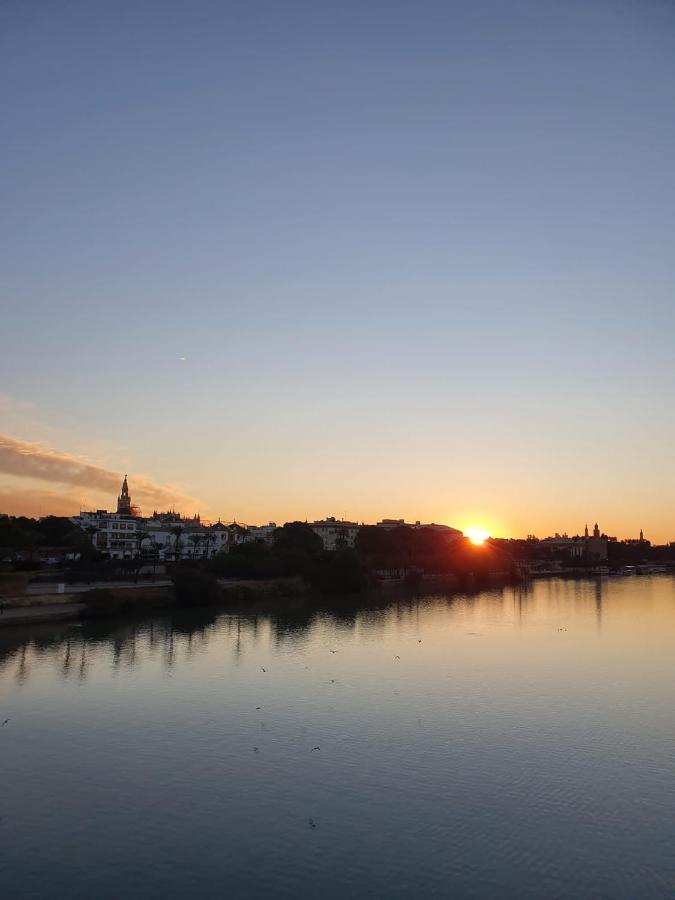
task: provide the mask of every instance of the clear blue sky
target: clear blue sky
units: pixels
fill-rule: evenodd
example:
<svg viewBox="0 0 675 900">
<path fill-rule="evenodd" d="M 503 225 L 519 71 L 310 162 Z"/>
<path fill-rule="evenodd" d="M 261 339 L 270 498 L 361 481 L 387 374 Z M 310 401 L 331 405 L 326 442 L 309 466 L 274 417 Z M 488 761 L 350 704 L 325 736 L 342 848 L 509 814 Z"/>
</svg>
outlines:
<svg viewBox="0 0 675 900">
<path fill-rule="evenodd" d="M 178 485 L 208 514 L 253 521 L 343 513 L 359 519 L 403 515 L 515 533 L 582 528 L 587 517 L 620 534 L 644 530 L 675 540 L 674 404 L 675 284 L 675 5 L 659 0 L 504 0 L 431 3 L 10 2 L 0 9 L 0 106 L 3 110 L 0 222 L 2 322 L 0 381 L 7 413 L 4 432 L 111 468 Z M 0 475 L 0 498 L 48 487 L 13 472 Z"/>
</svg>

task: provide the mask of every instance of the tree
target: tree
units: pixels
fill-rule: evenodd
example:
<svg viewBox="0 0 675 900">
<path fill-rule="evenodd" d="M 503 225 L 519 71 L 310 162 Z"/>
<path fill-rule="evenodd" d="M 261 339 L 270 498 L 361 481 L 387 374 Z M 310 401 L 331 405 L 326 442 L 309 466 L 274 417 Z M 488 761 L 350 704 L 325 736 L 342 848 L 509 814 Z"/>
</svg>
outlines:
<svg viewBox="0 0 675 900">
<path fill-rule="evenodd" d="M 518 576 L 518 568 L 516 562 L 507 550 L 488 541 L 479 546 L 474 545 L 468 538 L 459 538 L 451 544 L 449 550 L 449 570 L 461 577 L 474 576 L 478 578 L 484 578 L 491 575 L 508 573 L 514 577 Z"/>
<path fill-rule="evenodd" d="M 254 541 L 236 545 L 227 553 L 216 554 L 209 562 L 209 570 L 220 576 L 248 578 L 261 578 L 276 577 L 288 573 L 285 561 L 279 558 L 274 549 L 269 547 L 263 541 Z"/>
<path fill-rule="evenodd" d="M 73 542 L 73 547 L 79 553 L 80 559 L 90 561 L 97 560 L 102 558 L 102 552 L 108 550 L 106 533 L 92 523 L 83 530 L 77 529 Z"/>
<path fill-rule="evenodd" d="M 136 533 L 136 545 L 137 555 L 141 556 L 143 542 L 151 536 L 148 532 L 138 530 Z"/>
<path fill-rule="evenodd" d="M 134 569 L 134 582 L 137 583 L 139 574 L 142 567 L 142 546 L 144 541 L 150 537 L 149 533 L 140 530 L 136 532 L 136 565 Z"/>
<path fill-rule="evenodd" d="M 43 517 L 37 524 L 37 529 L 42 536 L 46 544 L 52 546 L 72 546 L 78 543 L 81 534 L 80 529 L 73 525 L 68 517 L 50 516 Z"/>
<path fill-rule="evenodd" d="M 198 547 L 202 542 L 202 534 L 190 534 L 188 538 L 192 545 L 192 560 L 194 561 L 196 556 Z"/>
<path fill-rule="evenodd" d="M 274 545 L 277 550 L 283 552 L 301 553 L 310 556 L 317 556 L 323 551 L 322 541 L 309 524 L 297 521 L 284 524 L 283 528 L 278 528 L 274 533 Z"/>
<path fill-rule="evenodd" d="M 217 580 L 212 574 L 184 567 L 180 567 L 174 571 L 172 578 L 176 600 L 183 606 L 209 606 L 222 601 L 223 597 L 222 589 Z"/>
<path fill-rule="evenodd" d="M 368 584 L 368 578 L 360 559 L 354 550 L 348 549 L 324 552 L 319 559 L 311 562 L 307 574 L 308 580 L 312 587 L 324 593 L 357 593 L 365 590 Z"/>
<path fill-rule="evenodd" d="M 175 536 L 174 557 L 176 562 L 180 559 L 181 543 L 181 537 L 183 533 L 184 529 L 182 525 L 176 525 L 171 529 L 171 533 Z"/>
<path fill-rule="evenodd" d="M 399 561 L 394 557 L 392 540 L 389 530 L 376 526 L 363 526 L 358 531 L 355 542 L 355 549 L 359 556 L 367 562 L 370 568 L 376 569 L 397 568 Z"/>
<path fill-rule="evenodd" d="M 204 556 L 208 561 L 209 555 L 209 550 L 212 537 L 211 531 L 207 530 L 203 537 L 204 543 L 205 545 Z"/>
<path fill-rule="evenodd" d="M 323 545 L 321 539 L 307 523 L 297 522 L 288 523 L 275 531 L 273 549 L 282 573 L 288 575 L 305 575 L 309 567 L 314 560 L 318 559 L 323 551 Z"/>
<path fill-rule="evenodd" d="M 155 580 L 157 563 L 159 556 L 159 546 L 157 542 L 154 538 L 150 538 L 151 546 L 151 551 L 153 563 L 153 581 Z"/>
</svg>

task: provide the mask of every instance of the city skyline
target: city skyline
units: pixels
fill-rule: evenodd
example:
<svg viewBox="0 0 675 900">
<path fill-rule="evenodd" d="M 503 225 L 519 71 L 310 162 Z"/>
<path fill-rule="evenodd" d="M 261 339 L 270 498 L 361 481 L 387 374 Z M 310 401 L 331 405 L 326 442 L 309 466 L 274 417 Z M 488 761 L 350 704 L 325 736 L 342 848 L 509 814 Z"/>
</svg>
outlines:
<svg viewBox="0 0 675 900">
<path fill-rule="evenodd" d="M 354 4 L 332 9 L 299 3 L 246 5 L 165 3 L 94 8 L 80 1 L 52 7 L 8 3 L 2 17 L 0 98 L 6 115 L 0 219 L 3 317 L 0 362 L 0 511 L 42 515 L 104 504 L 125 470 L 134 474 L 138 503 L 254 522 L 342 516 L 363 522 L 393 515 L 516 536 L 579 530 L 588 518 L 627 538 L 640 528 L 657 543 L 675 540 L 674 404 L 675 256 L 672 252 L 675 124 L 669 114 L 675 82 L 672 5 L 658 3 L 516 2 Z"/>
<path fill-rule="evenodd" d="M 97 496 L 104 498 L 101 504 L 81 502 L 77 511 L 55 507 L 46 512 L 39 507 L 33 507 L 29 501 L 28 505 L 15 511 L 0 510 L 0 514 L 41 518 L 46 515 L 61 515 L 71 518 L 84 512 L 100 512 L 115 513 L 142 519 L 165 513 L 176 513 L 181 520 L 189 523 L 195 519 L 204 523 L 240 523 L 246 527 L 250 525 L 262 526 L 293 521 L 303 521 L 332 520 L 339 524 L 354 524 L 358 525 L 396 523 L 426 527 L 419 517 L 378 515 L 368 520 L 351 517 L 344 513 L 341 517 L 325 513 L 320 516 L 297 515 L 288 519 L 273 515 L 256 522 L 241 517 L 217 515 L 203 515 L 200 511 L 176 509 L 171 492 L 141 477 L 138 481 L 140 495 L 167 501 L 166 509 L 158 507 L 156 502 L 152 510 L 142 508 L 133 500 L 128 482 L 129 476 L 126 472 L 121 480 L 116 511 L 110 502 L 111 498 L 98 491 Z M 534 536 L 534 530 L 524 534 L 497 533 L 486 527 L 483 522 L 476 519 L 465 524 L 459 529 L 476 544 L 490 537 L 522 539 Z M 585 523 L 584 530 L 578 527 L 570 529 L 560 528 L 535 537 L 560 537 L 589 535 L 589 519 Z M 610 535 L 621 540 L 650 540 L 644 534 L 644 529 L 640 526 L 638 534 Z M 432 526 L 454 527 L 451 521 L 428 520 Z M 6 437 L 0 435 L 0 466 L 6 449 Z M 187 500 L 186 496 L 177 493 L 173 496 Z M 105 473 L 105 477 L 115 478 L 115 473 Z M 597 520 L 594 526 L 595 532 L 599 533 Z M 102 471 L 99 467 L 96 471 L 100 479 Z M 653 543 L 670 543 L 670 541 L 653 541 Z M 602 529 L 603 536 L 612 532 Z M 49 499 L 46 506 L 51 506 Z"/>
</svg>

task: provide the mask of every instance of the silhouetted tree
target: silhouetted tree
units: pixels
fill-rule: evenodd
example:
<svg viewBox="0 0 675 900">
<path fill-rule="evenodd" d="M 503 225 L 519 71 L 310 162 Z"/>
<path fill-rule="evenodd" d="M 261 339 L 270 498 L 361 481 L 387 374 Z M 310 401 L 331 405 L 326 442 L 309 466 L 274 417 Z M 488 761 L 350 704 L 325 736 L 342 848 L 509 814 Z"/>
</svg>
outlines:
<svg viewBox="0 0 675 900">
<path fill-rule="evenodd" d="M 313 559 L 308 566 L 306 577 L 312 587 L 324 593 L 353 593 L 360 592 L 366 589 L 368 585 L 368 578 L 363 566 L 356 552 L 351 549 L 342 549 L 323 553 L 319 558 Z"/>
<path fill-rule="evenodd" d="M 181 537 L 183 533 L 184 529 L 182 525 L 177 525 L 171 528 L 171 533 L 175 536 L 174 555 L 175 560 L 177 563 L 180 559 L 181 545 Z"/>
<path fill-rule="evenodd" d="M 274 545 L 278 552 L 299 552 L 309 556 L 318 556 L 323 550 L 322 541 L 309 524 L 297 521 L 285 524 L 274 532 Z"/>
<path fill-rule="evenodd" d="M 176 599 L 181 605 L 192 606 L 207 606 L 220 602 L 223 598 L 223 592 L 216 578 L 210 573 L 181 566 L 174 571 L 172 578 Z"/>
</svg>

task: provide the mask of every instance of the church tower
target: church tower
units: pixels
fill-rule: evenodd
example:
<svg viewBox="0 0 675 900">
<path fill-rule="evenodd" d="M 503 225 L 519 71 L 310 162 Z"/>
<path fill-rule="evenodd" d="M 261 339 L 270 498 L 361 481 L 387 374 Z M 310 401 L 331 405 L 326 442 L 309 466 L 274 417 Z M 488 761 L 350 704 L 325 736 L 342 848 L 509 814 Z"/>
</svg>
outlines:
<svg viewBox="0 0 675 900">
<path fill-rule="evenodd" d="M 133 512 L 132 511 L 131 498 L 129 494 L 127 479 L 127 475 L 125 473 L 120 495 L 118 496 L 117 513 L 119 514 L 132 516 Z"/>
</svg>

